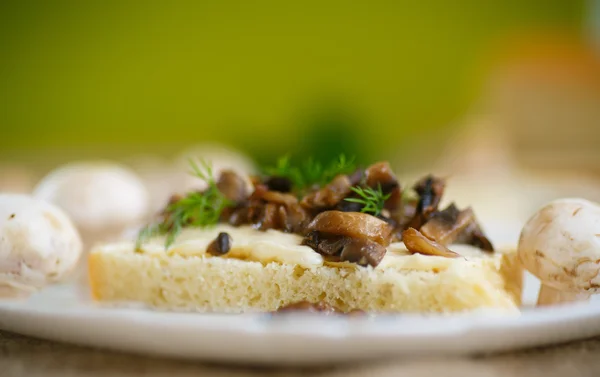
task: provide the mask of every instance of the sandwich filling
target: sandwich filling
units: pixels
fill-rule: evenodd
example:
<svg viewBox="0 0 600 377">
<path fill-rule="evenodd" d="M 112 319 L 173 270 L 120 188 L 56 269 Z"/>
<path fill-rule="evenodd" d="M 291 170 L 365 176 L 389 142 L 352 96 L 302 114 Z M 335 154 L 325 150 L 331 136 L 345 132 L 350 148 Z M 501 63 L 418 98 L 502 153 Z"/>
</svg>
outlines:
<svg viewBox="0 0 600 377">
<path fill-rule="evenodd" d="M 260 262 L 264 264 L 272 262 L 297 265 L 306 268 L 321 266 L 351 267 L 357 264 L 349 262 L 341 262 L 315 252 L 310 246 L 302 245 L 303 237 L 299 235 L 273 230 L 260 231 L 250 226 L 243 226 L 235 227 L 228 224 L 220 224 L 213 227 L 201 229 L 193 228 L 183 230 L 177 240 L 166 251 L 164 245 L 165 237 L 157 237 L 142 245 L 136 252 L 147 255 L 176 255 L 184 257 L 213 257 L 209 251 L 211 243 L 221 234 L 227 234 L 231 241 L 231 248 L 219 258 L 232 258 Z M 402 242 L 392 242 L 387 246 L 385 256 L 375 269 L 391 268 L 396 269 L 425 270 L 443 270 L 456 263 L 464 263 L 479 262 L 483 259 L 493 259 L 493 255 L 471 245 L 450 245 L 451 249 L 462 256 L 462 258 L 450 258 L 439 256 L 431 256 L 410 252 Z M 133 244 L 128 242 L 117 244 L 107 245 L 101 248 L 106 251 L 113 249 L 120 252 L 133 249 Z"/>
<path fill-rule="evenodd" d="M 209 165 L 204 164 L 202 168 L 192 163 L 195 175 L 207 182 L 207 189 L 182 196 L 174 196 L 156 221 L 141 231 L 135 249 L 140 254 L 166 253 L 184 256 L 206 256 L 291 264 L 307 267 L 327 265 L 384 268 L 434 269 L 447 267 L 453 260 L 464 261 L 490 257 L 495 249 L 482 231 L 471 208 L 460 210 L 453 204 L 443 209 L 438 208 L 446 184 L 445 180 L 427 175 L 410 189 L 404 191 L 387 162 L 379 162 L 365 168 L 356 168 L 352 162 L 342 156 L 327 168 L 313 162 L 297 167 L 292 166 L 288 158 L 280 160 L 275 168 L 265 169 L 265 175 L 248 178 L 231 171 L 224 171 L 215 179 Z"/>
</svg>

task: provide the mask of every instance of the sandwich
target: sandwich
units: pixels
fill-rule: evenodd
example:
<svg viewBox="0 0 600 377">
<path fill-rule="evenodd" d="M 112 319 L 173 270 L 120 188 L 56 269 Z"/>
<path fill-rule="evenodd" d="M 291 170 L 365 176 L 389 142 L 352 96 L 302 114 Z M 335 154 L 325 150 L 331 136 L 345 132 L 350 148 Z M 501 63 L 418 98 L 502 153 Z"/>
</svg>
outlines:
<svg viewBox="0 0 600 377">
<path fill-rule="evenodd" d="M 519 309 L 522 285 L 522 271 L 514 250 L 496 250 L 481 228 L 471 208 L 459 209 L 453 203 L 444 208 L 438 208 L 446 185 L 446 180 L 428 175 L 409 188 L 402 187 L 388 162 L 379 162 L 364 168 L 357 168 L 350 159 L 340 156 L 335 162 L 325 167 L 310 161 L 298 167 L 285 157 L 259 177 L 246 178 L 232 171 L 223 171 L 218 178 L 213 177 L 210 164 L 191 162 L 194 174 L 206 183 L 206 189 L 173 197 L 156 220 L 141 230 L 137 239 L 95 246 L 89 255 L 89 276 L 93 297 L 100 302 L 123 303 L 137 302 L 163 310 L 240 313 L 245 312 L 272 312 L 291 307 L 329 308 L 337 312 L 454 312 L 490 308 L 512 311 Z"/>
</svg>

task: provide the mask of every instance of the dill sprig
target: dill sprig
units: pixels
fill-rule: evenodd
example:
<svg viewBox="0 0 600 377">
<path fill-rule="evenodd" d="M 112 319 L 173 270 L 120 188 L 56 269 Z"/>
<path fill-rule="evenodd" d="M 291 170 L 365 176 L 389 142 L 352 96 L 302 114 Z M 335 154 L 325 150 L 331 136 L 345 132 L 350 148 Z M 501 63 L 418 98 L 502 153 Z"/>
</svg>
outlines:
<svg viewBox="0 0 600 377">
<path fill-rule="evenodd" d="M 161 221 L 148 225 L 139 232 L 136 244 L 136 251 L 140 248 L 142 243 L 155 236 L 160 235 L 166 235 L 165 248 L 170 247 L 184 228 L 188 226 L 195 227 L 204 227 L 216 224 L 219 220 L 221 214 L 224 209 L 233 203 L 223 195 L 218 188 L 214 177 L 211 165 L 205 161 L 202 161 L 200 166 L 194 161 L 190 159 L 191 174 L 202 180 L 207 184 L 207 188 L 201 192 L 191 192 L 179 199 L 169 204 L 165 209 L 161 217 Z"/>
<path fill-rule="evenodd" d="M 352 191 L 359 195 L 359 198 L 345 198 L 345 200 L 349 202 L 358 203 L 363 205 L 361 212 L 365 213 L 369 213 L 375 216 L 380 215 L 384 207 L 385 201 L 390 198 L 391 194 L 384 195 L 382 190 L 380 183 L 376 189 L 368 187 L 365 188 L 361 187 L 351 187 Z"/>
<path fill-rule="evenodd" d="M 306 160 L 298 166 L 292 165 L 289 154 L 278 159 L 275 166 L 263 169 L 266 175 L 286 178 L 291 181 L 295 192 L 300 194 L 315 185 L 322 186 L 328 183 L 339 174 L 347 174 L 351 173 L 356 169 L 355 158 L 347 158 L 344 154 L 340 154 L 337 159 L 325 166 L 311 157 Z"/>
</svg>

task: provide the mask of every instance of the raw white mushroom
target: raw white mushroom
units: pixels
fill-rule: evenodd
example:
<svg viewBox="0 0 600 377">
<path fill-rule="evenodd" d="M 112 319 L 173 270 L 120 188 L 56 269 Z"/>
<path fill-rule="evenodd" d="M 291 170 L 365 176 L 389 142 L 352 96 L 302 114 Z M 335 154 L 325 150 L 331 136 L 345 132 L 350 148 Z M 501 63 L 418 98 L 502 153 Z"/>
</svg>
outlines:
<svg viewBox="0 0 600 377">
<path fill-rule="evenodd" d="M 180 182 L 173 192 L 179 192 L 181 193 L 193 190 L 202 190 L 206 188 L 206 184 L 201 180 L 189 174 L 190 171 L 189 158 L 197 162 L 204 160 L 210 164 L 213 170 L 213 174 L 217 180 L 222 170 L 232 170 L 241 176 L 246 178 L 248 189 L 251 190 L 252 186 L 249 179 L 249 175 L 254 174 L 257 170 L 253 161 L 247 156 L 233 149 L 217 144 L 200 144 L 189 148 L 181 153 L 175 162 L 175 169 L 178 173 L 179 177 L 178 182 Z"/>
<path fill-rule="evenodd" d="M 34 190 L 34 196 L 55 204 L 64 210 L 71 218 L 82 233 L 86 245 L 101 240 L 106 240 L 122 232 L 124 228 L 144 222 L 149 214 L 149 195 L 145 186 L 139 177 L 129 169 L 116 163 L 104 162 L 81 162 L 66 165 L 55 170 L 46 176 Z"/>
<path fill-rule="evenodd" d="M 150 200 L 149 204 L 151 213 L 154 214 L 159 213 L 167 204 L 171 196 L 178 191 L 179 188 L 176 183 L 177 176 L 170 161 L 157 155 L 151 155 L 137 155 L 129 157 L 126 161 L 128 166 L 132 168 L 141 179 L 148 190 Z"/>
<path fill-rule="evenodd" d="M 52 204 L 22 194 L 0 194 L 0 297 L 26 296 L 50 283 L 63 279 L 76 265 L 82 250 L 82 243 L 79 235 L 74 225 L 64 212 Z"/>
<path fill-rule="evenodd" d="M 583 199 L 561 199 L 552 202 L 543 207 L 527 222 L 522 231 L 518 248 L 519 257 L 524 267 L 541 280 L 542 285 L 538 299 L 538 305 L 551 305 L 565 302 L 586 300 L 600 288 L 600 205 Z"/>
</svg>

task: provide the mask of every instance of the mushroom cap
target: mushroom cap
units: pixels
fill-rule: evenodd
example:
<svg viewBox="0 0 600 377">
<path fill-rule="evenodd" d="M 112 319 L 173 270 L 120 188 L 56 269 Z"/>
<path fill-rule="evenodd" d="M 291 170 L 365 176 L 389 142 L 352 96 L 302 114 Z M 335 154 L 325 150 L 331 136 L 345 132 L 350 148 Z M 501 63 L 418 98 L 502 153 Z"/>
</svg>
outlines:
<svg viewBox="0 0 600 377">
<path fill-rule="evenodd" d="M 206 188 L 206 183 L 194 176 L 189 174 L 190 170 L 189 159 L 196 161 L 203 160 L 211 164 L 213 170 L 214 178 L 218 179 L 221 171 L 226 170 L 231 170 L 244 178 L 247 182 L 248 189 L 251 190 L 252 186 L 248 176 L 255 173 L 257 169 L 254 162 L 249 157 L 238 151 L 218 144 L 207 143 L 194 146 L 184 150 L 176 160 L 175 165 L 175 169 L 178 173 L 180 177 L 177 181 L 182 183 L 178 184 L 177 191 L 185 192 L 193 190 L 202 190 Z"/>
<path fill-rule="evenodd" d="M 22 194 L 0 194 L 0 296 L 18 296 L 33 292 L 49 283 L 58 281 L 74 268 L 82 252 L 82 242 L 76 228 L 66 214 L 59 208 L 49 203 Z"/>
<path fill-rule="evenodd" d="M 595 293 L 600 287 L 600 205 L 584 199 L 571 198 L 553 201 L 542 208 L 527 222 L 521 233 L 518 249 L 518 255 L 524 267 L 540 279 L 544 284 L 559 290 L 576 293 L 580 292 Z"/>
<path fill-rule="evenodd" d="M 136 155 L 131 157 L 126 160 L 127 166 L 131 167 L 142 181 L 146 187 L 149 193 L 149 203 L 151 214 L 159 213 L 167 204 L 171 196 L 179 190 L 176 180 L 177 176 L 170 161 L 157 155 L 148 155 Z"/>
<path fill-rule="evenodd" d="M 62 166 L 48 174 L 37 186 L 34 191 L 35 197 L 55 204 L 64 210 L 71 218 L 78 227 L 85 230 L 100 231 L 106 228 L 112 229 L 126 226 L 141 221 L 149 214 L 149 194 L 141 179 L 131 170 L 116 163 L 104 162 L 80 162 Z"/>
</svg>

